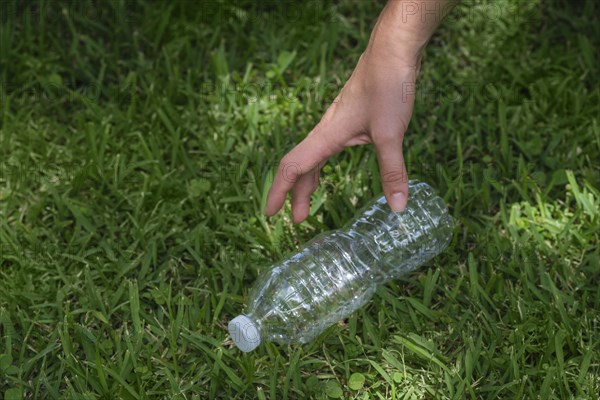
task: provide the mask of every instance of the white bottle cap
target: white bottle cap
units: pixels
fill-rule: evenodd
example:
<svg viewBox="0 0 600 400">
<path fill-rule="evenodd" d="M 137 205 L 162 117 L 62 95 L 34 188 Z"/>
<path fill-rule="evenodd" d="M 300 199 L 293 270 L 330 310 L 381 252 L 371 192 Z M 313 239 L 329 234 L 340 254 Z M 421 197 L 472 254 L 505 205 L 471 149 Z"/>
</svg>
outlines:
<svg viewBox="0 0 600 400">
<path fill-rule="evenodd" d="M 258 347 L 261 342 L 259 331 L 255 323 L 245 315 L 239 315 L 229 322 L 228 326 L 228 330 L 231 337 L 236 346 L 243 352 L 249 352 Z"/>
</svg>

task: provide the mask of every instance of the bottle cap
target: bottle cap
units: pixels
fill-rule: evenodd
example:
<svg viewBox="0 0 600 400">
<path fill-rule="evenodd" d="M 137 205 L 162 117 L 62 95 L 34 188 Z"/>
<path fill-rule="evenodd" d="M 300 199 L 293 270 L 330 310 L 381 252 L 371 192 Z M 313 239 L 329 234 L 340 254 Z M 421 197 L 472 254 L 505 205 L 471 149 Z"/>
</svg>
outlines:
<svg viewBox="0 0 600 400">
<path fill-rule="evenodd" d="M 236 346 L 243 352 L 249 352 L 255 349 L 261 342 L 259 331 L 255 323 L 250 318 L 245 315 L 239 315 L 229 322 L 228 327 L 229 333 Z"/>
</svg>

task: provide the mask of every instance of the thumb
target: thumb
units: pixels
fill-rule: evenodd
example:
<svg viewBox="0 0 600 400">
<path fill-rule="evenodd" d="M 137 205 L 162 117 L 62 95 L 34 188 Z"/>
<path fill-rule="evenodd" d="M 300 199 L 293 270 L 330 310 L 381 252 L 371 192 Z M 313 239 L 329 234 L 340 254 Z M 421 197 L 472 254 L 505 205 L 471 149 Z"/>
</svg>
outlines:
<svg viewBox="0 0 600 400">
<path fill-rule="evenodd" d="M 403 211 L 406 206 L 408 199 L 408 178 L 402 150 L 403 135 L 395 133 L 394 134 L 379 136 L 379 140 L 374 140 L 378 159 L 383 190 L 388 204 L 393 211 Z"/>
</svg>

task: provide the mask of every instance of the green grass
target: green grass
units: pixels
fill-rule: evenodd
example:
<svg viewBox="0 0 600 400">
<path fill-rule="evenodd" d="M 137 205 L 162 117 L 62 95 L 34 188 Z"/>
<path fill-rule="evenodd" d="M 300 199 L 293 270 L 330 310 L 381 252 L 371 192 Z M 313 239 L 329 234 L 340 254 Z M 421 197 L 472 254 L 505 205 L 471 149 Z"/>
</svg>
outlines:
<svg viewBox="0 0 600 400">
<path fill-rule="evenodd" d="M 354 148 L 334 158 L 325 168 L 307 222 L 293 226 L 289 209 L 269 220 L 261 213 L 274 168 L 281 157 L 310 130 L 351 72 L 383 3 L 367 1 L 256 3 L 250 0 L 207 4 L 185 1 L 157 3 L 113 1 L 101 8 L 91 2 L 1 2 L 0 59 L 0 398 L 8 399 L 197 399 L 218 398 L 299 399 L 310 398 L 387 399 L 596 399 L 600 390 L 600 113 L 599 65 L 600 27 L 592 16 L 599 13 L 597 1 L 465 1 L 439 30 L 426 52 L 414 116 L 405 144 L 408 173 L 430 183 L 445 197 L 458 223 L 451 247 L 427 266 L 379 290 L 369 305 L 304 347 L 267 344 L 247 356 L 232 346 L 225 324 L 242 310 L 248 289 L 258 273 L 319 232 L 338 227 L 354 215 L 355 209 L 381 191 L 376 161 L 371 147 Z"/>
</svg>

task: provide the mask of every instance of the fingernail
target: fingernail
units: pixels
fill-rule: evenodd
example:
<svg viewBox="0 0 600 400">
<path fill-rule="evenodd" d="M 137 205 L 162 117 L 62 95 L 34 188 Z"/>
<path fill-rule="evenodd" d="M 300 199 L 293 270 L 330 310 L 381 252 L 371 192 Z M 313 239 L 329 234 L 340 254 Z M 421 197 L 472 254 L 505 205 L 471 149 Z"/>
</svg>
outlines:
<svg viewBox="0 0 600 400">
<path fill-rule="evenodd" d="M 405 196 L 403 192 L 399 192 L 391 195 L 390 202 L 390 206 L 392 210 L 396 212 L 403 211 L 403 208 Z"/>
</svg>

